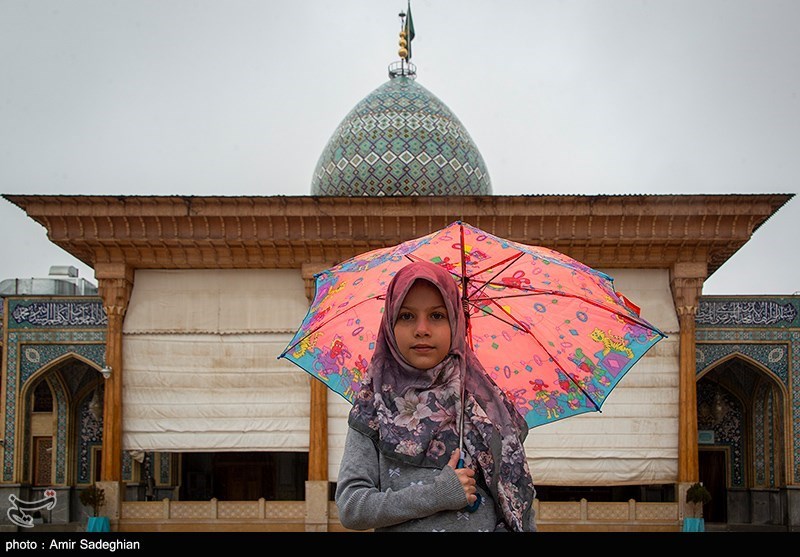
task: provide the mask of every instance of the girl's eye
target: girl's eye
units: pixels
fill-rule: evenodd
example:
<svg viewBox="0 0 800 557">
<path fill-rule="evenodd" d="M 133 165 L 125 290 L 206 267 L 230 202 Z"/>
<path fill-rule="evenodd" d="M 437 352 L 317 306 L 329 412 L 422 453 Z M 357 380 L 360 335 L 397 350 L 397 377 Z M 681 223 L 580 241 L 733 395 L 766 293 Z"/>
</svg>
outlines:
<svg viewBox="0 0 800 557">
<path fill-rule="evenodd" d="M 407 321 L 413 319 L 413 315 L 409 312 L 400 312 L 398 316 L 398 321 Z"/>
<path fill-rule="evenodd" d="M 439 312 L 435 312 L 431 314 L 431 319 L 436 320 L 445 320 L 447 319 L 447 315 L 445 313 Z"/>
</svg>

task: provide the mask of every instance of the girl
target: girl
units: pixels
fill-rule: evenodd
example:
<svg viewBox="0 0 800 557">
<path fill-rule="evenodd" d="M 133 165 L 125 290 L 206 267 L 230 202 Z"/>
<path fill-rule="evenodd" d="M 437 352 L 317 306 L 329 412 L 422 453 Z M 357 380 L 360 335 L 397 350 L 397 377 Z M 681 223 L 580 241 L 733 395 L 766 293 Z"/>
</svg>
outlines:
<svg viewBox="0 0 800 557">
<path fill-rule="evenodd" d="M 387 289 L 385 308 L 372 359 L 348 419 L 349 426 L 335 496 L 342 525 L 354 530 L 399 531 L 536 531 L 532 505 L 535 491 L 526 461 L 523 443 L 528 429 L 522 417 L 489 378 L 466 341 L 466 322 L 456 281 L 443 267 L 427 262 L 412 262 L 398 271 Z M 459 430 L 462 408 L 462 380 L 464 385 L 463 454 L 459 450 Z"/>
</svg>

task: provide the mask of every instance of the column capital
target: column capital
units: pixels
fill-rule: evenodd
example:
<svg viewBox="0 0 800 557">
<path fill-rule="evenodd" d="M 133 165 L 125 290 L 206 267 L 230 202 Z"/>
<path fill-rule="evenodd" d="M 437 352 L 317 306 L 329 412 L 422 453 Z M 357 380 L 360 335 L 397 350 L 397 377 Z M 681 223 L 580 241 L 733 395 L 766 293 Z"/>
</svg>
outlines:
<svg viewBox="0 0 800 557">
<path fill-rule="evenodd" d="M 133 271 L 128 267 L 117 267 L 111 268 L 105 267 L 101 274 L 96 270 L 95 275 L 98 280 L 98 292 L 103 301 L 104 308 L 108 316 L 117 315 L 124 316 L 128 307 L 133 287 Z"/>
<path fill-rule="evenodd" d="M 675 307 L 679 317 L 690 317 L 693 321 L 698 309 L 699 298 L 701 295 L 704 281 L 707 276 L 707 262 L 675 262 L 670 271 L 670 284 L 673 296 Z"/>
</svg>

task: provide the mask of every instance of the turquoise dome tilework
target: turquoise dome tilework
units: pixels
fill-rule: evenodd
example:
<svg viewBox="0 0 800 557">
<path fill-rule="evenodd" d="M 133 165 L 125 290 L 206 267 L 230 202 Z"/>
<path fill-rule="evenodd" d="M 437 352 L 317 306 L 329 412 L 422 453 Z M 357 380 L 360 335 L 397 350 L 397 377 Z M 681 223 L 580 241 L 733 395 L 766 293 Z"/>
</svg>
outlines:
<svg viewBox="0 0 800 557">
<path fill-rule="evenodd" d="M 491 183 L 483 158 L 463 125 L 445 104 L 411 77 L 402 75 L 393 77 L 358 103 L 335 130 L 319 159 L 312 180 L 311 194 L 319 196 L 491 195 Z"/>
</svg>

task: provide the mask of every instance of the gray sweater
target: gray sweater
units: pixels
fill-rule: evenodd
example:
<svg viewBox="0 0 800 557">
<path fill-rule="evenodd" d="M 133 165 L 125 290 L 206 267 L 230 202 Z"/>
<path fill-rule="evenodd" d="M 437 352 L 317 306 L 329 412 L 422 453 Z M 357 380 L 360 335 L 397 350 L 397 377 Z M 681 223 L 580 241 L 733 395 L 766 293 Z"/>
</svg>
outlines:
<svg viewBox="0 0 800 557">
<path fill-rule="evenodd" d="M 449 465 L 441 469 L 417 467 L 390 458 L 380 453 L 370 438 L 352 428 L 348 428 L 343 458 L 341 463 L 335 497 L 340 521 L 345 528 L 356 530 L 437 532 L 456 531 L 495 531 L 498 520 L 494 504 L 480 482 L 477 487 L 483 501 L 474 513 L 466 512 L 467 498 L 454 470 Z"/>
</svg>

